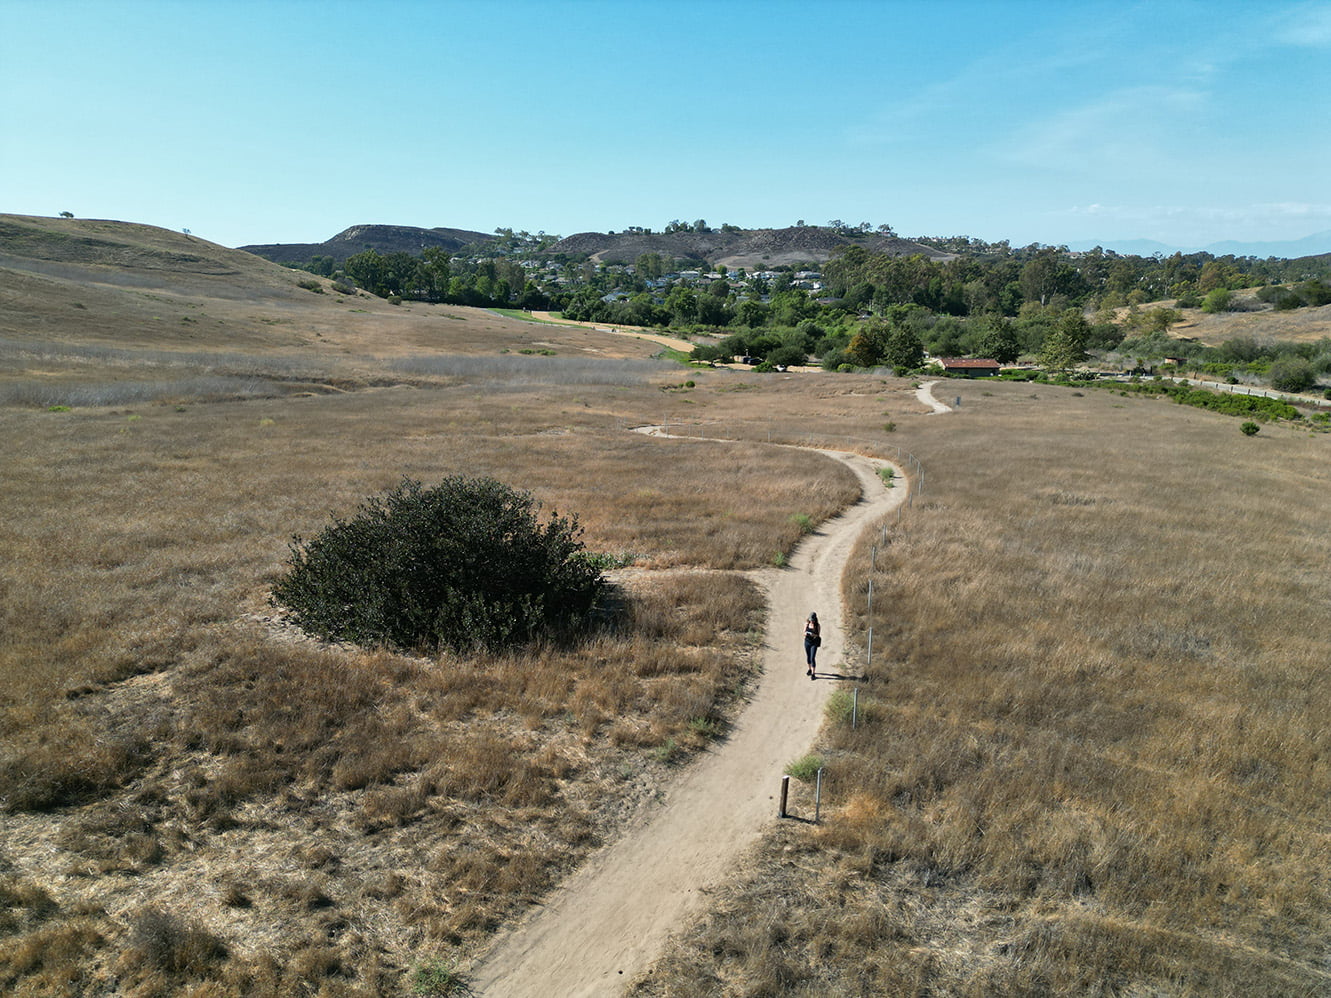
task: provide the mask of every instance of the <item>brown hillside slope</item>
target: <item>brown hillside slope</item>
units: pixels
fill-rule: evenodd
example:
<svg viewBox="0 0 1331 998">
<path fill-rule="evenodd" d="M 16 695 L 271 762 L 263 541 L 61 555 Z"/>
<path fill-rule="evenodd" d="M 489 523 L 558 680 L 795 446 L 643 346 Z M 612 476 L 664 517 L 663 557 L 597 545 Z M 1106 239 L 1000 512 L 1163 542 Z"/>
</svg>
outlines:
<svg viewBox="0 0 1331 998">
<path fill-rule="evenodd" d="M 804 263 L 822 263 L 850 245 L 862 245 L 873 251 L 902 255 L 920 254 L 932 259 L 949 259 L 949 255 L 912 241 L 870 233 L 851 238 L 823 226 L 793 226 L 780 229 L 658 233 L 628 232 L 614 234 L 586 232 L 566 237 L 551 248 L 551 252 L 588 255 L 597 262 L 629 264 L 643 253 L 658 253 L 668 258 L 698 259 L 733 269 L 755 269 Z"/>
<path fill-rule="evenodd" d="M 552 327 L 515 321 L 481 309 L 411 303 L 398 306 L 362 292 L 350 296 L 334 292 L 329 281 L 283 267 L 246 252 L 153 226 L 117 221 L 0 215 L 0 341 L 128 348 L 137 351 L 227 352 L 251 349 L 277 353 L 300 351 L 304 362 L 319 359 L 345 366 L 351 358 L 371 354 L 379 357 L 445 351 L 451 354 L 489 354 L 551 347 Z M 608 358 L 645 357 L 655 352 L 650 345 L 581 328 L 559 334 L 567 349 Z M 152 358 L 145 357 L 135 366 L 144 371 Z"/>
<path fill-rule="evenodd" d="M 320 255 L 329 256 L 339 263 L 353 255 L 371 248 L 382 254 L 402 252 L 418 255 L 426 248 L 437 248 L 454 253 L 469 245 L 493 240 L 495 236 L 475 231 L 440 227 L 426 229 L 412 226 L 362 224 L 349 227 L 322 243 L 254 244 L 239 248 L 278 263 L 301 263 Z"/>
</svg>

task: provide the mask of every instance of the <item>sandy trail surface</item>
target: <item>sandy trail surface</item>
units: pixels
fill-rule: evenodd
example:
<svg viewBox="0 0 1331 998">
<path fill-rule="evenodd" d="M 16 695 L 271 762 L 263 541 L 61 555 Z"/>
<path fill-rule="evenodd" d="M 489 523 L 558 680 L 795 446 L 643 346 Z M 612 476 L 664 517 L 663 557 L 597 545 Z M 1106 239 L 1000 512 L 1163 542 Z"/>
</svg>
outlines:
<svg viewBox="0 0 1331 998">
<path fill-rule="evenodd" d="M 916 392 L 916 396 L 919 401 L 931 409 L 931 414 L 937 414 L 948 413 L 952 411 L 951 407 L 937 399 L 931 391 L 938 381 L 929 381 L 920 385 Z"/>
<path fill-rule="evenodd" d="M 559 325 L 582 326 L 602 332 L 608 332 L 628 336 L 680 351 L 690 352 L 696 344 L 688 340 L 665 335 L 654 329 L 647 327 L 612 325 L 563 319 L 548 311 L 532 311 L 532 317 L 540 321 Z"/>
<path fill-rule="evenodd" d="M 859 534 L 904 500 L 908 491 L 902 470 L 896 468 L 898 488 L 886 489 L 876 470 L 889 464 L 850 453 L 818 451 L 848 465 L 861 480 L 862 499 L 802 541 L 785 568 L 755 572 L 769 597 L 762 672 L 752 697 L 731 731 L 665 789 L 663 800 L 641 816 L 624 835 L 592 856 L 544 905 L 501 935 L 473 975 L 475 991 L 490 998 L 535 998 L 619 995 L 658 957 L 670 933 L 700 911 L 706 892 L 732 875 L 746 850 L 777 817 L 780 782 L 784 766 L 808 751 L 821 725 L 825 700 L 835 680 L 850 672 L 843 664 L 841 575 L 852 546 Z M 817 682 L 806 675 L 802 642 L 804 620 L 815 609 L 824 627 Z M 639 431 L 664 436 L 660 427 L 644 427 Z"/>
</svg>

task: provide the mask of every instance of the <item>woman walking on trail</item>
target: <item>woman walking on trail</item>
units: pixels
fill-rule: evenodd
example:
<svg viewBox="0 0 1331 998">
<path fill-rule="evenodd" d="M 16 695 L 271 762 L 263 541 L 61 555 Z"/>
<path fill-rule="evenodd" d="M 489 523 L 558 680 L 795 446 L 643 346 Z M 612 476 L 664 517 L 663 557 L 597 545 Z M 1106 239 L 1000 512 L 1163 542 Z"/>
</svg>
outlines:
<svg viewBox="0 0 1331 998">
<path fill-rule="evenodd" d="M 811 680 L 816 679 L 816 656 L 817 650 L 821 643 L 820 626 L 816 612 L 811 612 L 806 622 L 804 633 L 804 644 L 808 674 Z"/>
</svg>

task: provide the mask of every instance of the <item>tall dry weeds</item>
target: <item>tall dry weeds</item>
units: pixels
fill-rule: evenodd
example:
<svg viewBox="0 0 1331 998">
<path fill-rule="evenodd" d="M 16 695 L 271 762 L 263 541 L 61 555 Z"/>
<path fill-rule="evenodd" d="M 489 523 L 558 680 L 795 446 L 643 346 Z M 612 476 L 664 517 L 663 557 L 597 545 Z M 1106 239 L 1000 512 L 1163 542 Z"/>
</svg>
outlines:
<svg viewBox="0 0 1331 998">
<path fill-rule="evenodd" d="M 852 675 L 863 668 L 868 578 L 874 579 L 874 662 L 860 688 L 865 721 L 853 730 L 840 710 L 825 731 L 824 825 L 808 831 L 781 829 L 763 853 L 761 875 L 735 888 L 636 993 L 645 994 L 1119 993 L 1307 995 L 1329 989 L 1325 940 L 1331 936 L 1331 894 L 1321 869 L 1331 838 L 1331 736 L 1322 718 L 1331 689 L 1329 637 L 1331 534 L 1326 531 L 1331 466 L 1325 437 L 1277 429 L 1254 447 L 1228 418 L 1058 389 L 947 384 L 964 405 L 950 416 L 905 420 L 904 438 L 925 463 L 926 486 L 900 524 L 863 539 L 845 579 L 860 642 Z M 761 933 L 746 927 L 757 911 L 767 922 Z"/>
<path fill-rule="evenodd" d="M 140 993 L 280 994 L 334 985 L 347 994 L 400 993 L 405 971 L 419 954 L 466 946 L 534 901 L 645 799 L 676 758 L 725 730 L 751 670 L 762 597 L 746 579 L 717 569 L 761 566 L 792 541 L 790 515 L 828 516 L 855 486 L 828 461 L 812 468 L 794 452 L 747 453 L 740 445 L 657 442 L 627 431 L 662 405 L 659 389 L 522 388 L 485 394 L 459 387 L 177 407 L 5 413 L 0 576 L 0 793 L 17 916 L 0 929 L 0 981 L 6 989 L 50 990 L 71 979 L 109 980 L 139 925 L 175 926 L 221 944 L 202 961 L 141 958 L 119 969 Z M 460 470 L 499 477 L 582 519 L 589 549 L 634 559 L 605 631 L 578 649 L 435 661 L 317 646 L 274 620 L 264 598 L 294 532 L 307 534 L 407 473 L 427 480 Z"/>
</svg>

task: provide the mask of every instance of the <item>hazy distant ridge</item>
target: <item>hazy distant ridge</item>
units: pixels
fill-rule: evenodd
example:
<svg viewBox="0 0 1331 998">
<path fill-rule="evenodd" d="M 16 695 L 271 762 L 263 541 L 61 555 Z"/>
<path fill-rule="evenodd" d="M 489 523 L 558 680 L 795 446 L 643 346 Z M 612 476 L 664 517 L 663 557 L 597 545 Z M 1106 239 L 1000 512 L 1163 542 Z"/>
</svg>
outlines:
<svg viewBox="0 0 1331 998">
<path fill-rule="evenodd" d="M 951 255 L 913 241 L 880 233 L 839 230 L 821 226 L 792 226 L 778 229 L 720 229 L 653 232 L 630 230 L 616 233 L 584 232 L 567 236 L 550 247 L 550 252 L 587 256 L 598 262 L 631 264 L 643 253 L 657 253 L 667 258 L 688 259 L 751 269 L 802 263 L 821 264 L 849 245 L 861 245 L 870 250 L 901 256 L 919 254 L 932 259 L 947 259 Z M 418 256 L 425 248 L 436 247 L 454 253 L 466 246 L 494 241 L 495 236 L 466 230 L 383 225 L 355 225 L 322 243 L 255 244 L 238 247 L 277 263 L 307 262 L 316 256 L 328 256 L 340 263 L 350 256 L 372 248 L 380 253 L 405 252 Z"/>
<path fill-rule="evenodd" d="M 1216 256 L 1251 256 L 1263 259 L 1270 257 L 1289 259 L 1331 253 L 1331 229 L 1295 240 L 1264 242 L 1248 242 L 1236 240 L 1226 240 L 1199 247 L 1176 246 L 1145 239 L 1117 240 L 1082 240 L 1066 244 L 1069 250 L 1085 251 L 1098 247 L 1126 255 L 1150 256 L 1159 253 L 1167 256 L 1177 252 L 1186 253 L 1206 252 Z"/>
</svg>

